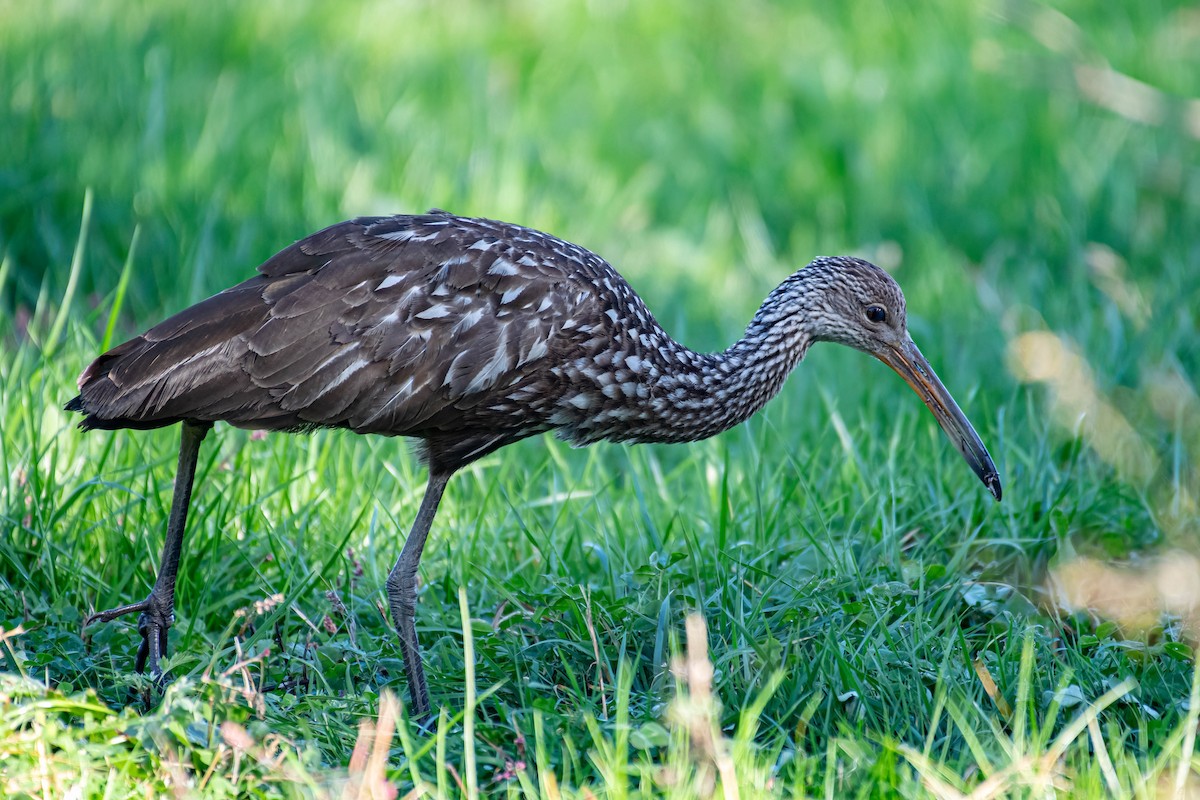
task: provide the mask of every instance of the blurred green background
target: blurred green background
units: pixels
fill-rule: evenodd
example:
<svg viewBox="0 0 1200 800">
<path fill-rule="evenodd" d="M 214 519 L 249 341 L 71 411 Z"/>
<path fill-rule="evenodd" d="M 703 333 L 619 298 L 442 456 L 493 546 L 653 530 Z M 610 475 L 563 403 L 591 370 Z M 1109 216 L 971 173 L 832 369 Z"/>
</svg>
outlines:
<svg viewBox="0 0 1200 800">
<path fill-rule="evenodd" d="M 24 3 L 0 5 L 0 126 L 0 236 L 14 268 L 4 303 L 32 306 L 45 276 L 61 291 L 86 186 L 96 191 L 95 228 L 81 289 L 86 296 L 111 291 L 135 226 L 143 228 L 127 326 L 234 282 L 284 244 L 332 221 L 360 214 L 423 210 L 430 206 L 519 221 L 589 245 L 619 264 L 661 309 L 681 291 L 694 321 L 727 307 L 729 336 L 775 278 L 775 258 L 799 266 L 818 252 L 883 250 L 905 284 L 936 299 L 980 265 L 1008 299 L 1032 300 L 1046 316 L 1076 318 L 1082 309 L 1057 299 L 1104 301 L 1085 292 L 1087 243 L 1104 243 L 1121 255 L 1151 301 L 1180 294 L 1178 261 L 1195 263 L 1198 200 L 1196 91 L 1200 66 L 1197 11 L 1187 4 L 889 3 L 379 3 L 127 4 L 53 2 L 33 14 Z M 1137 88 L 1084 78 L 1111 68 Z"/>
<path fill-rule="evenodd" d="M 91 472 L 95 462 L 159 501 L 136 524 L 155 530 L 174 434 L 79 436 L 59 411 L 116 309 L 116 341 L 251 274 L 257 264 L 293 240 L 349 216 L 441 209 L 528 224 L 595 250 L 623 272 L 669 331 L 698 350 L 726 347 L 773 285 L 818 254 L 858 253 L 892 270 L 907 293 L 912 333 L 993 450 L 1005 480 L 1005 504 L 994 506 L 901 383 L 871 360 L 819 346 L 760 419 L 710 446 L 592 450 L 585 457 L 536 440 L 491 460 L 455 492 L 424 568 L 433 585 L 421 609 L 426 630 L 456 631 L 455 585 L 468 582 L 483 615 L 512 599 L 535 606 L 545 585 L 597 587 L 613 628 L 653 638 L 659 608 L 681 593 L 713 616 L 712 635 L 746 663 L 720 673 L 717 687 L 730 705 L 762 688 L 749 663 L 789 664 L 770 736 L 822 743 L 842 726 L 918 739 L 927 700 L 918 680 L 907 700 L 887 683 L 908 655 L 874 651 L 881 629 L 904 639 L 916 601 L 875 590 L 919 575 L 941 587 L 928 643 L 966 637 L 946 680 L 980 693 L 967 660 L 976 651 L 999 653 L 991 668 L 1015 680 L 1023 625 L 1038 625 L 1042 689 L 1070 672 L 1092 698 L 1132 670 L 1163 721 L 1139 742 L 1161 739 L 1180 716 L 1191 668 L 1181 647 L 1194 620 L 1176 614 L 1147 635 L 1139 661 L 1127 655 L 1129 634 L 1047 610 L 1045 570 L 1081 552 L 1125 559 L 1196 544 L 1200 358 L 1200 6 L 1181 2 L 688 2 L 67 2 L 0 2 L 0 410 L 4 422 L 1 574 L 12 596 L 31 598 L 49 642 L 65 607 L 136 598 L 156 559 L 152 540 L 128 555 L 146 568 L 135 578 L 115 553 L 125 511 Z M 221 476 L 227 502 L 198 523 L 210 566 L 222 551 L 312 553 L 314 572 L 348 529 L 406 526 L 421 477 L 393 444 L 319 436 L 242 455 L 244 434 L 222 431 L 224 457 L 254 479 Z M 247 603 L 294 578 L 279 563 L 252 569 L 239 562 L 226 583 L 184 577 L 196 652 L 222 631 L 232 584 Z M 70 643 L 50 674 L 78 685 L 112 686 Z M 639 713 L 657 715 L 663 675 L 645 664 L 633 688 Z M 560 483 L 599 494 L 580 519 L 561 515 Z M 265 541 L 249 529 L 283 537 L 314 514 L 334 536 Z M 368 562 L 369 592 L 378 587 L 399 538 L 386 538 Z M 830 685 L 808 734 L 793 727 L 815 684 Z M 76 284 L 67 286 L 87 191 L 94 199 Z M 766 576 L 786 576 L 733 613 L 730 594 Z M 519 648 L 500 645 L 484 672 L 507 681 Z M 452 691 L 458 644 L 442 641 L 441 685 Z M 561 637 L 586 646 L 588 633 L 577 603 Z M 611 586 L 598 579 L 592 539 L 606 546 Z M 77 558 L 89 565 L 82 587 L 59 574 Z M 833 701 L 851 685 L 860 704 L 853 713 Z M 345 737 L 330 735 L 321 746 L 336 754 Z M 7 619 L 32 619 L 13 599 Z M 526 528 L 517 511 L 550 521 Z M 530 552 L 562 553 L 544 566 Z M 881 615 L 863 628 L 863 604 Z M 1138 709 L 1125 709 L 1132 742 Z"/>
</svg>

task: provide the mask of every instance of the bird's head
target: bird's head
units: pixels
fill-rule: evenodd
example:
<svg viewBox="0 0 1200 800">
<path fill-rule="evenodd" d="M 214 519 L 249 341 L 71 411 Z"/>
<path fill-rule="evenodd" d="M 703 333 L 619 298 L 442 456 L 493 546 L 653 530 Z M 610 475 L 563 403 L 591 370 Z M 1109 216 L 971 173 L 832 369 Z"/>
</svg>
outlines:
<svg viewBox="0 0 1200 800">
<path fill-rule="evenodd" d="M 965 460 L 998 501 L 1002 492 L 998 473 L 988 452 L 973 427 L 913 341 L 907 330 L 905 298 L 896 281 L 884 270 L 866 261 L 850 257 L 821 257 L 796 273 L 786 283 L 796 282 L 792 290 L 800 301 L 806 328 L 813 341 L 830 341 L 847 345 L 876 357 L 897 372 L 921 398 Z"/>
</svg>

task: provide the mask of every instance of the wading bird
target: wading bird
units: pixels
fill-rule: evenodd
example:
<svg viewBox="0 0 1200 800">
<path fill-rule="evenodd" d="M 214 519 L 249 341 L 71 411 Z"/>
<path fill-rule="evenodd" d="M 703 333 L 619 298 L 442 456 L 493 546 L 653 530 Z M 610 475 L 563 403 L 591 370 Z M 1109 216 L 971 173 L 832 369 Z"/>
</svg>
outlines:
<svg viewBox="0 0 1200 800">
<path fill-rule="evenodd" d="M 86 414 L 79 427 L 86 429 L 150 429 L 182 422 L 178 470 L 158 578 L 146 600 L 94 614 L 88 624 L 139 611 L 140 645 L 135 666 L 161 682 L 177 574 L 199 447 L 215 421 L 243 428 L 298 432 L 323 427 L 415 438 L 429 477 L 424 499 L 386 585 L 415 715 L 431 711 L 414 620 L 419 559 L 444 490 L 454 472 L 506 445 L 548 430 L 579 446 L 602 440 L 633 442 L 686 442 L 708 438 L 746 420 L 772 398 L 814 341 L 839 342 L 875 356 L 899 373 L 931 410 L 949 438 L 997 500 L 1001 495 L 1000 479 L 986 447 L 907 333 L 905 298 L 884 270 L 852 257 L 817 258 L 770 292 L 739 340 L 722 353 L 699 353 L 677 343 L 659 326 L 639 296 L 605 260 L 582 248 L 529 228 L 434 210 L 425 215 L 360 218 L 334 225 L 293 244 L 259 266 L 258 275 L 191 307 L 98 357 L 79 377 L 79 393 L 65 408 Z"/>
</svg>

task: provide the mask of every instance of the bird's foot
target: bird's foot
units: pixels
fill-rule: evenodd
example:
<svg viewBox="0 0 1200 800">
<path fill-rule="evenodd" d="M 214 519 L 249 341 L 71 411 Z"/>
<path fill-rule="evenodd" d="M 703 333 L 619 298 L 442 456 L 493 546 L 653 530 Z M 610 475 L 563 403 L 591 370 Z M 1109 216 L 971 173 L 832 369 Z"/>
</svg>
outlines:
<svg viewBox="0 0 1200 800">
<path fill-rule="evenodd" d="M 160 662 L 167 652 L 168 632 L 174 621 L 173 599 L 164 600 L 153 591 L 145 600 L 92 614 L 85 620 L 85 628 L 97 622 L 106 623 L 131 613 L 139 612 L 138 629 L 141 639 L 135 663 L 135 670 L 141 675 L 149 667 L 150 675 L 156 688 L 160 691 L 164 689 L 167 679 Z"/>
</svg>

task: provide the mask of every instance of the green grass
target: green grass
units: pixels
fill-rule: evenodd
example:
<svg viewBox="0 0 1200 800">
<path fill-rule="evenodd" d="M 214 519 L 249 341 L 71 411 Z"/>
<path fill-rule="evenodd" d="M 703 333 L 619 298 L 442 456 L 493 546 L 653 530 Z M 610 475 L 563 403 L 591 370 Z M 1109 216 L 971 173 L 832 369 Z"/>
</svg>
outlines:
<svg viewBox="0 0 1200 800">
<path fill-rule="evenodd" d="M 382 781 L 441 795 L 706 796 L 738 786 L 742 795 L 954 797 L 971 791 L 1092 796 L 1160 796 L 1190 775 L 1197 716 L 1194 615 L 1176 603 L 1134 625 L 1055 605 L 1046 576 L 1079 556 L 1139 562 L 1196 548 L 1198 521 L 1200 258 L 1200 16 L 1165 3 L 699 3 L 621 4 L 160 4 L 0 3 L 0 586 L 0 783 L 6 796 L 365 796 Z M 911 331 L 988 443 L 1005 479 L 1005 501 L 995 505 L 900 380 L 869 358 L 827 345 L 816 347 L 776 401 L 745 426 L 699 445 L 572 448 L 546 437 L 483 459 L 452 482 L 422 564 L 418 622 L 439 722 L 427 733 L 395 713 L 387 692 L 405 697 L 396 639 L 381 609 L 384 580 L 420 500 L 424 474 L 401 442 L 335 432 L 259 438 L 221 425 L 203 446 L 169 660 L 178 681 L 151 712 L 133 702 L 134 621 L 81 630 L 87 611 L 143 598 L 154 578 L 172 486 L 177 430 L 82 434 L 62 408 L 82 367 L 103 348 L 244 277 L 281 246 L 339 218 L 437 207 L 531 224 L 597 250 L 625 273 L 669 331 L 695 348 L 725 347 L 778 280 L 819 253 L 856 252 L 886 264 L 907 291 Z M 705 619 L 713 693 L 680 670 L 688 614 Z"/>
</svg>

